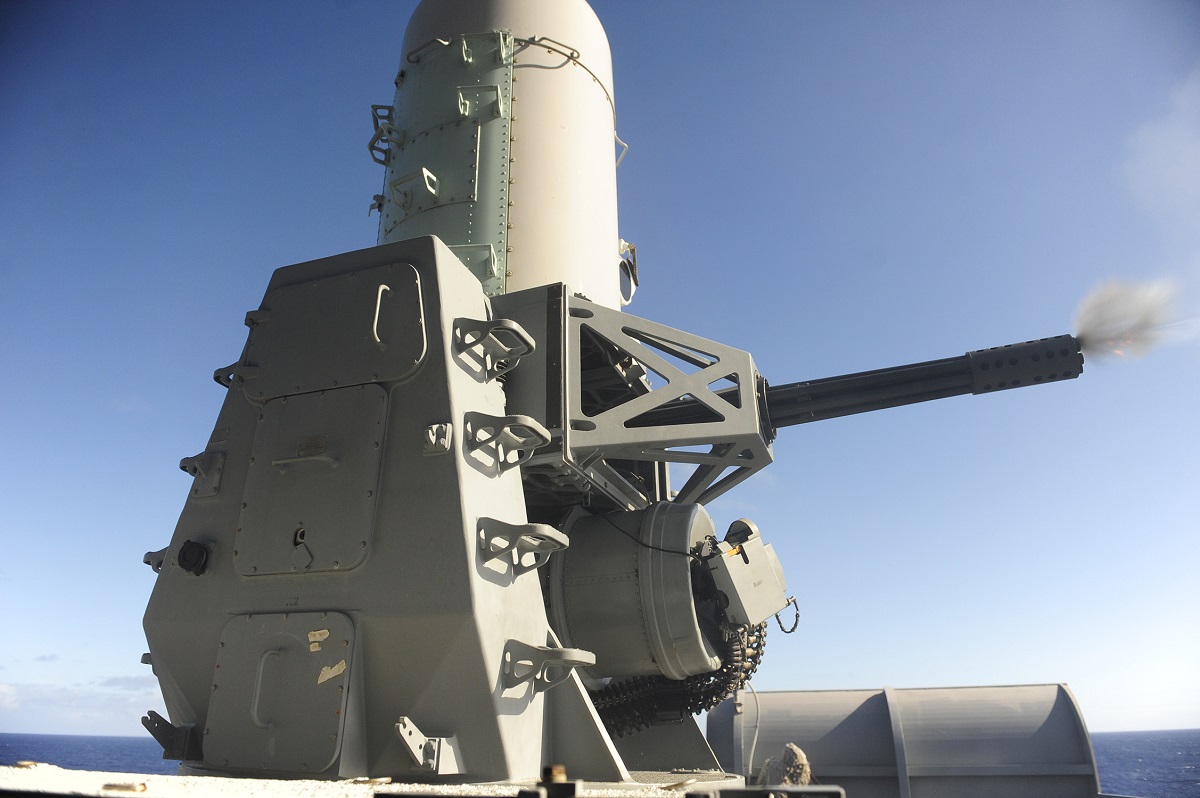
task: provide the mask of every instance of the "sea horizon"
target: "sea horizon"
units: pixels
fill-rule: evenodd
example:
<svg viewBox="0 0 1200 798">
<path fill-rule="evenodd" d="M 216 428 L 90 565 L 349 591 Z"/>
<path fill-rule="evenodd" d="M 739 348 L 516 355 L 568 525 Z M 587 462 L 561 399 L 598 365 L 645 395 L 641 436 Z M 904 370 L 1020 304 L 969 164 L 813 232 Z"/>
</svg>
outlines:
<svg viewBox="0 0 1200 798">
<path fill-rule="evenodd" d="M 1103 794 L 1138 798 L 1194 798 L 1200 794 L 1200 729 L 1158 729 L 1106 732 L 1093 732 L 1090 736 Z M 13 765 L 20 761 L 35 761 L 71 769 L 157 775 L 175 775 L 179 762 L 161 759 L 162 749 L 150 735 L 87 735 L 38 732 L 0 732 L 0 765 Z"/>
</svg>

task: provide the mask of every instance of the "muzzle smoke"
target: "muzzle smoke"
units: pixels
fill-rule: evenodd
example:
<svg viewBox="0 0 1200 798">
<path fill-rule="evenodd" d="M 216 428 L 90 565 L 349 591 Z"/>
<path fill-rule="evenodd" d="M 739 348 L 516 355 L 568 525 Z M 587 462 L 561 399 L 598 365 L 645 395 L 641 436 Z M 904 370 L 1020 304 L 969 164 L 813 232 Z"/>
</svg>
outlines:
<svg viewBox="0 0 1200 798">
<path fill-rule="evenodd" d="M 1175 284 L 1167 279 L 1137 284 L 1113 280 L 1094 288 L 1084 299 L 1077 310 L 1075 325 L 1077 338 L 1081 341 L 1083 353 L 1090 358 L 1117 357 L 1136 357 L 1144 354 L 1160 341 L 1166 328 L 1172 321 L 1172 307 L 1177 291 Z"/>
</svg>

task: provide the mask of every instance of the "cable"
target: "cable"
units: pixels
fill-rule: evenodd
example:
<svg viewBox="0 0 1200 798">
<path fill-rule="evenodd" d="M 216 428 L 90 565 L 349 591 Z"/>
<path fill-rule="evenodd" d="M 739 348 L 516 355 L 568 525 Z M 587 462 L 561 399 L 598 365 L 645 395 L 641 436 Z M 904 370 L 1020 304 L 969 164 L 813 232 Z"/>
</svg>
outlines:
<svg viewBox="0 0 1200 798">
<path fill-rule="evenodd" d="M 783 623 L 780 618 L 778 613 L 775 614 L 775 618 L 782 632 L 786 634 L 792 634 L 797 628 L 799 623 L 800 615 L 797 601 L 795 596 L 788 598 L 788 605 L 794 606 L 795 614 L 792 626 L 789 628 L 784 628 Z M 781 608 L 780 612 L 784 611 Z M 785 605 L 785 610 L 787 605 Z"/>
<path fill-rule="evenodd" d="M 689 557 L 703 566 L 704 560 L 694 553 L 687 551 L 679 551 L 663 548 L 644 542 L 637 536 L 622 528 L 610 519 L 607 515 L 598 512 L 592 514 L 596 517 L 600 517 L 624 535 L 628 537 L 640 546 L 667 554 L 671 554 Z"/>
<path fill-rule="evenodd" d="M 756 690 L 750 681 L 746 681 L 745 685 L 749 688 L 753 697 L 756 711 L 754 731 L 746 765 L 747 774 L 753 777 L 753 761 L 759 735 L 761 724 L 761 709 Z"/>
</svg>

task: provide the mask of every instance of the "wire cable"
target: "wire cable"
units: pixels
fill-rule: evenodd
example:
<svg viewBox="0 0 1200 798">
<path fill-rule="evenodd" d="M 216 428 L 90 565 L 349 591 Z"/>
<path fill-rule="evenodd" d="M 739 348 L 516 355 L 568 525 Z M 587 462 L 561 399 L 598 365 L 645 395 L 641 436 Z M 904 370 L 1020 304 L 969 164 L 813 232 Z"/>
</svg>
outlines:
<svg viewBox="0 0 1200 798">
<path fill-rule="evenodd" d="M 789 629 L 784 627 L 778 612 L 774 616 L 782 632 L 786 634 L 790 634 L 796 631 L 800 620 L 800 614 L 796 597 L 794 596 L 788 598 L 788 605 L 794 606 L 795 614 L 792 625 Z M 780 612 L 784 611 L 781 608 Z M 787 605 L 784 606 L 785 610 Z"/>
<path fill-rule="evenodd" d="M 761 709 L 757 692 L 752 684 L 748 680 L 745 684 L 750 689 L 755 705 L 755 724 L 748 759 L 746 763 L 746 774 L 754 778 L 753 767 L 753 761 L 758 740 L 761 723 Z"/>
<path fill-rule="evenodd" d="M 687 551 L 680 551 L 663 548 L 644 542 L 637 536 L 619 526 L 606 515 L 601 513 L 592 513 L 596 517 L 600 517 L 608 523 L 615 529 L 641 546 L 653 550 L 658 551 L 663 553 L 689 557 L 699 564 L 703 564 L 704 560 L 694 553 Z"/>
</svg>

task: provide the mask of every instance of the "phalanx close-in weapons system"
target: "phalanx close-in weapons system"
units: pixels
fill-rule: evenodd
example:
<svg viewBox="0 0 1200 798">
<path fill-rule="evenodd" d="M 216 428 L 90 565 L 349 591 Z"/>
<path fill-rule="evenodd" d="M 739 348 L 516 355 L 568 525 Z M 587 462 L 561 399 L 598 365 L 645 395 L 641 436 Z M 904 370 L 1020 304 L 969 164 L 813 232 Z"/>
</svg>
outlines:
<svg viewBox="0 0 1200 798">
<path fill-rule="evenodd" d="M 790 604 L 781 562 L 752 522 L 741 519 L 720 535 L 703 505 L 769 464 L 777 428 L 902 404 L 1074 378 L 1083 368 L 1077 340 L 1061 336 L 916 365 L 786 385 L 768 385 L 748 353 L 621 312 L 637 284 L 636 250 L 617 236 L 612 68 L 605 33 L 584 0 L 424 0 L 407 27 L 393 105 L 374 107 L 370 153 L 386 168 L 377 247 L 277 269 L 260 306 L 246 315 L 249 336 L 241 357 L 214 375 L 228 393 L 207 446 L 181 463 L 193 485 L 170 545 L 146 558 L 159 575 L 144 619 L 150 655 L 171 718 L 149 713 L 145 725 L 187 772 L 322 778 L 384 776 L 407 781 L 516 781 L 534 779 L 547 762 L 563 763 L 576 779 L 631 781 L 630 771 L 721 770 L 691 715 L 712 708 L 746 683 L 763 653 L 767 621 Z"/>
</svg>

